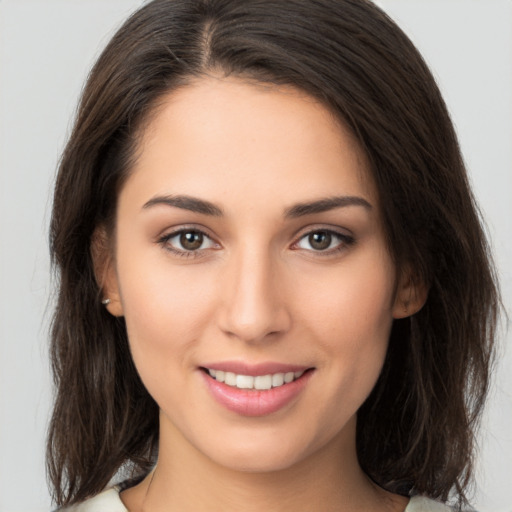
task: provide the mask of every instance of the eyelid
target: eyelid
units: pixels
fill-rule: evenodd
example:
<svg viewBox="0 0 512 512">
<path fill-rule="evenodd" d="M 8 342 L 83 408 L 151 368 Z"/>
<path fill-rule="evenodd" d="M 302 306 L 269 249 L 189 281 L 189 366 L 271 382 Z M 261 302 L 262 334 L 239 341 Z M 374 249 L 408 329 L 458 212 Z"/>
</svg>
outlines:
<svg viewBox="0 0 512 512">
<path fill-rule="evenodd" d="M 353 233 L 348 229 L 338 225 L 326 224 L 312 224 L 305 227 L 298 229 L 293 236 L 296 241 L 305 236 L 313 233 L 322 231 L 331 233 L 337 235 L 341 237 L 354 238 Z"/>
<path fill-rule="evenodd" d="M 162 230 L 155 238 L 156 242 L 163 239 L 168 239 L 181 233 L 186 232 L 192 231 L 200 233 L 205 236 L 211 239 L 218 244 L 217 240 L 215 235 L 211 233 L 211 230 L 202 225 L 198 224 L 181 224 L 174 226 L 169 226 Z"/>
</svg>

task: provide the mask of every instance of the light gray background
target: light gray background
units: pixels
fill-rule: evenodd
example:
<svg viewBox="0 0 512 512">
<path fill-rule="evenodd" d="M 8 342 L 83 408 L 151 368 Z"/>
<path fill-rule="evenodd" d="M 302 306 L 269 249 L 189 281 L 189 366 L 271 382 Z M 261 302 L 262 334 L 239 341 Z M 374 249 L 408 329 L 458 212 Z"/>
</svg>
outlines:
<svg viewBox="0 0 512 512">
<path fill-rule="evenodd" d="M 44 455 L 44 437 L 51 399 L 51 382 L 46 354 L 47 333 L 51 307 L 47 306 L 51 291 L 47 250 L 47 229 L 52 182 L 82 84 L 94 59 L 127 14 L 144 2 L 136 0 L 0 0 L 0 512 L 41 512 L 51 508 L 45 484 Z M 454 119 L 478 199 L 487 220 L 498 263 L 506 306 L 510 314 L 512 303 L 512 0 L 379 0 L 379 4 L 403 27 L 423 53 L 438 79 Z M 480 512 L 512 512 L 512 363 L 511 332 L 502 336 L 502 345 L 491 402 L 485 418 L 477 467 L 478 483 L 475 504 Z"/>
</svg>

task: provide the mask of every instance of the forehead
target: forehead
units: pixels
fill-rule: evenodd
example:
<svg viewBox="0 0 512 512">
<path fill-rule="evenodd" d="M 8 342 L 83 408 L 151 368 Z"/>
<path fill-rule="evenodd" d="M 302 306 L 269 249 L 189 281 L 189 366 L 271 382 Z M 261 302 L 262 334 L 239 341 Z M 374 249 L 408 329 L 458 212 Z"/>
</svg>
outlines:
<svg viewBox="0 0 512 512">
<path fill-rule="evenodd" d="M 261 197 L 267 200 L 277 195 L 284 201 L 308 200 L 312 197 L 342 194 L 364 194 L 375 202 L 377 198 L 369 172 L 366 156 L 351 133 L 327 108 L 310 96 L 294 88 L 249 82 L 236 78 L 207 77 L 193 82 L 161 98 L 158 106 L 142 134 L 137 160 L 130 180 L 135 180 L 139 191 L 146 190 L 147 194 L 164 192 L 161 188 L 167 188 L 169 193 L 189 193 L 192 189 L 196 195 L 232 196 Z"/>
</svg>

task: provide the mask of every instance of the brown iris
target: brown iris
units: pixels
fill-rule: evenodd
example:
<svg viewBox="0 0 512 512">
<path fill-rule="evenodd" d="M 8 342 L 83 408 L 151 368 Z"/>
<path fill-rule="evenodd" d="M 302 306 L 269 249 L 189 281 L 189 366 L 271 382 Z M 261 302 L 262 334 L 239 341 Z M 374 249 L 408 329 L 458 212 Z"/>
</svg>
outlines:
<svg viewBox="0 0 512 512">
<path fill-rule="evenodd" d="M 199 249 L 203 243 L 204 237 L 202 233 L 195 231 L 189 231 L 181 233 L 180 238 L 180 243 L 182 247 L 186 250 L 193 251 Z"/>
<path fill-rule="evenodd" d="M 309 234 L 308 239 L 309 243 L 312 248 L 320 251 L 325 250 L 330 247 L 332 241 L 332 237 L 331 233 L 324 231 L 319 231 Z"/>
</svg>

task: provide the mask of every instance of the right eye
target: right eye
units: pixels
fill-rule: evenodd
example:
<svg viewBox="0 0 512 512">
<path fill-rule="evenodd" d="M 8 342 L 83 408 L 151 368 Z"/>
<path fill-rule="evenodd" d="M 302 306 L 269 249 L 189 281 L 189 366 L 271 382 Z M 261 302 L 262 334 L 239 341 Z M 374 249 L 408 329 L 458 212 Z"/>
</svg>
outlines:
<svg viewBox="0 0 512 512">
<path fill-rule="evenodd" d="M 181 230 L 173 232 L 162 237 L 159 241 L 166 249 L 176 254 L 183 256 L 190 256 L 197 255 L 201 251 L 217 247 L 217 245 L 210 237 L 200 230 L 194 229 L 181 229 Z"/>
</svg>

